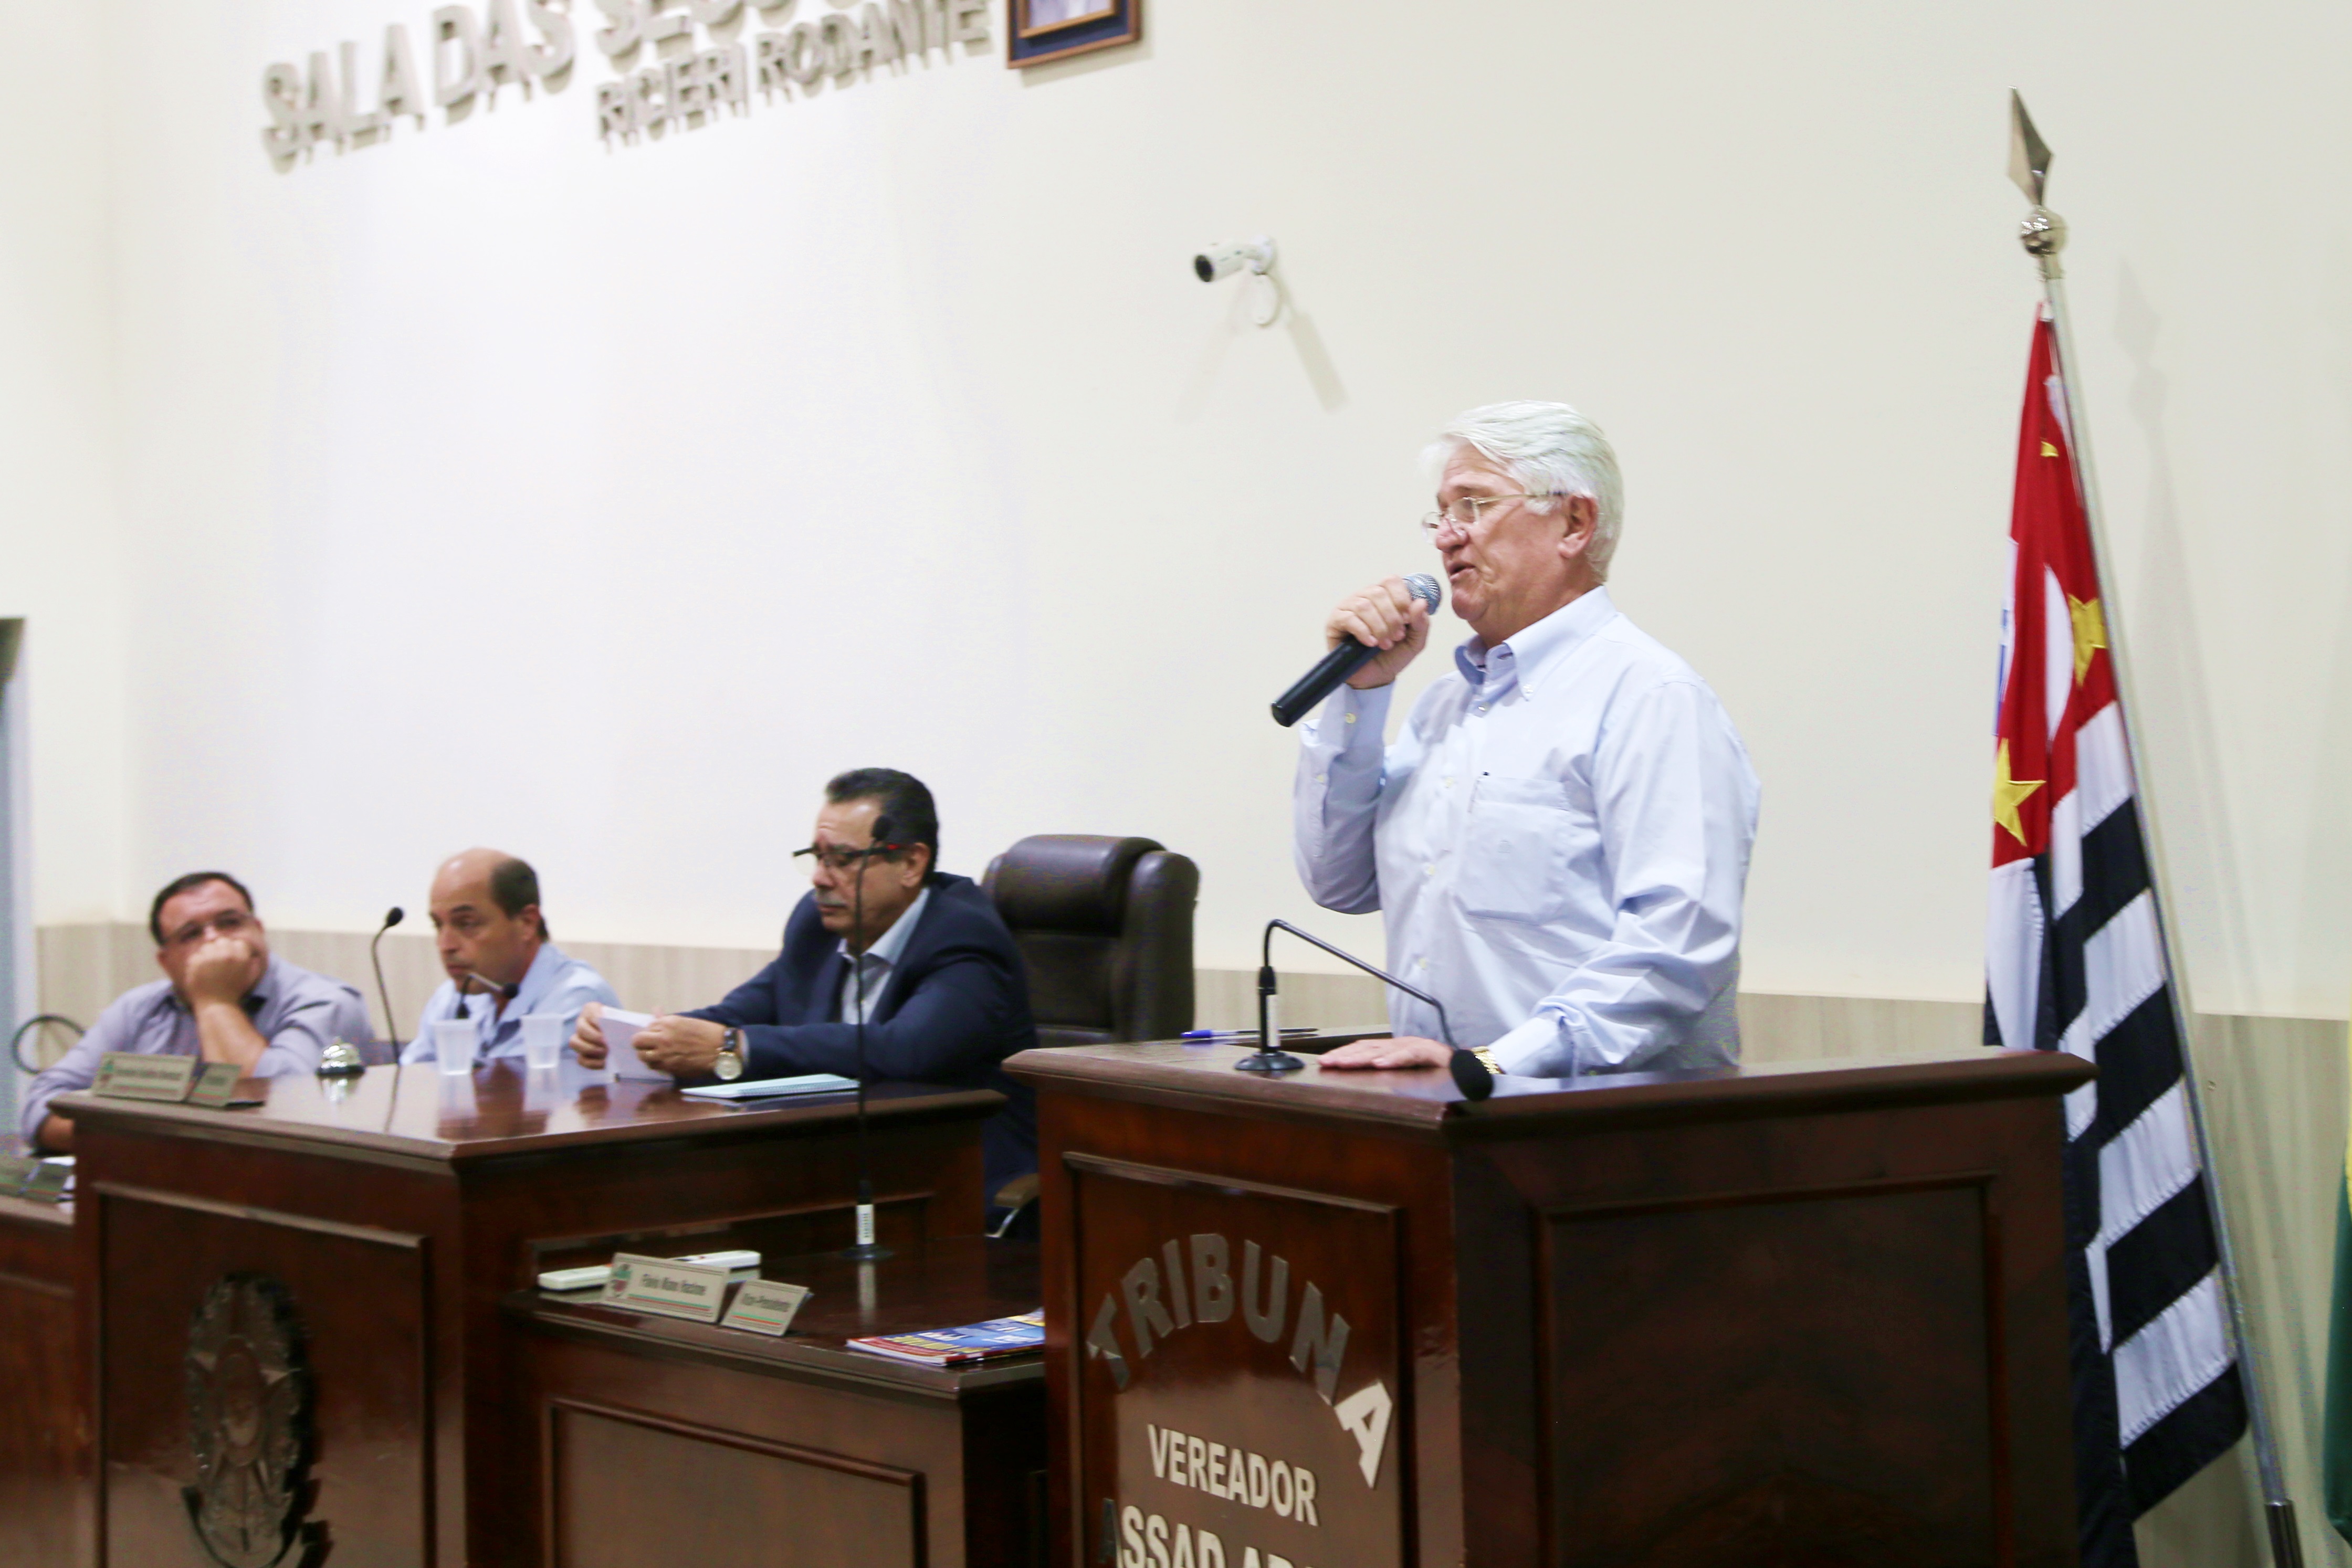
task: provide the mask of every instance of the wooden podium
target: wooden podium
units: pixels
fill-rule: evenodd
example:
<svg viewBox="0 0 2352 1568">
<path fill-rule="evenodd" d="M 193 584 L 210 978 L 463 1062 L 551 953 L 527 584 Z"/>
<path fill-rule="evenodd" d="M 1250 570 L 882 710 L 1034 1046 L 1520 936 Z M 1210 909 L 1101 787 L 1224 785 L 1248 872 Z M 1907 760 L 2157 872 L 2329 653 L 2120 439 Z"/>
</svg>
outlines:
<svg viewBox="0 0 2352 1568">
<path fill-rule="evenodd" d="M 1154 1042 L 1024 1053 L 1007 1067 L 1038 1089 L 1056 1563 L 1322 1568 L 1803 1564 L 2068 1564 L 2075 1560 L 2060 1176 L 2061 1095 L 2093 1071 L 2074 1056 L 2018 1052 L 1550 1082 L 1505 1078 L 1489 1102 L 1464 1103 L 1444 1072 L 1235 1072 L 1236 1049 Z"/>
<path fill-rule="evenodd" d="M 82 1330 L 95 1403 L 97 1562 L 123 1568 L 380 1568 L 538 1563 L 540 1511 L 524 1389 L 522 1331 L 500 1306 L 541 1270 L 635 1250 L 665 1257 L 739 1246 L 782 1257 L 848 1242 L 856 1178 L 851 1095 L 730 1106 L 685 1098 L 666 1083 L 595 1084 L 567 1060 L 563 1072 L 528 1075 L 503 1061 L 464 1078 L 378 1067 L 350 1086 L 299 1076 L 248 1085 L 267 1104 L 224 1112 L 72 1094 L 57 1103 L 75 1121 Z M 980 1123 L 1003 1103 L 992 1092 L 882 1084 L 872 1094 L 871 1145 L 882 1239 L 898 1247 L 978 1230 L 982 1217 Z"/>
</svg>

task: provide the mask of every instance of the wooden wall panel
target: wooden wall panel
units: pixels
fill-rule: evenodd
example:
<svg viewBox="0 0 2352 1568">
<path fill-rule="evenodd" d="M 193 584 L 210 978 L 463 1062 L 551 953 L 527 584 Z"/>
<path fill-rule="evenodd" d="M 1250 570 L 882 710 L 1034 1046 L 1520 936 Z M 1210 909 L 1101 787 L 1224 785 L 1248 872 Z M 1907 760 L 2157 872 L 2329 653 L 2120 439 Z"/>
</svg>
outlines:
<svg viewBox="0 0 2352 1568">
<path fill-rule="evenodd" d="M 549 1410 L 549 1568 L 644 1568 L 651 1563 L 758 1563 L 764 1568 L 919 1568 L 925 1528 L 923 1490 L 919 1474 L 806 1448 L 626 1411 L 559 1400 Z"/>
<path fill-rule="evenodd" d="M 1757 1201 L 1549 1214 L 1543 1222 L 1549 1462 L 1559 1509 L 1549 1560 L 1568 1568 L 1639 1562 L 1666 1568 L 1772 1563 L 1790 1528 L 1810 1541 L 1843 1541 L 1850 1550 L 1829 1561 L 1958 1568 L 1995 1561 L 1994 1388 L 1987 1307 L 1990 1276 L 1982 1188 L 1968 1184 L 1922 1189 L 1858 1188 Z"/>
<path fill-rule="evenodd" d="M 230 1272 L 255 1271 L 278 1281 L 292 1296 L 315 1385 L 315 1498 L 307 1517 L 325 1525 L 335 1568 L 410 1568 L 427 1560 L 433 1507 L 426 1485 L 431 1440 L 426 1423 L 429 1355 L 419 1331 L 427 1319 L 428 1259 L 422 1239 L 255 1209 L 241 1212 L 160 1194 L 100 1187 L 79 1201 L 95 1205 L 111 1309 L 100 1322 L 100 1455 L 107 1475 L 103 1560 L 128 1568 L 206 1568 L 187 1520 L 180 1489 L 193 1481 L 185 1364 L 191 1325 L 211 1283 Z"/>
<path fill-rule="evenodd" d="M 1 1199 L 15 1213 L 0 1212 L 0 1396 L 5 1399 L 5 1418 L 0 1420 L 0 1563 L 79 1565 L 89 1561 L 86 1480 L 89 1440 L 82 1395 L 73 1289 L 72 1231 L 58 1212 L 25 1213 L 34 1206 Z"/>
</svg>

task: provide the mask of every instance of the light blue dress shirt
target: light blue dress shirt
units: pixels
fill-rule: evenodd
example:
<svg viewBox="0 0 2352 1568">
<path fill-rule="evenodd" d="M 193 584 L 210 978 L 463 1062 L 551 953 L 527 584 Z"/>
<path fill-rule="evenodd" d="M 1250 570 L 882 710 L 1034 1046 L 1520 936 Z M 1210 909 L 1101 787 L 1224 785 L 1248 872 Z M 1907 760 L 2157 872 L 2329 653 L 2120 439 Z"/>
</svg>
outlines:
<svg viewBox="0 0 2352 1568">
<path fill-rule="evenodd" d="M 863 973 L 863 1017 L 858 1014 L 856 976 L 845 968 L 841 992 L 835 1007 L 835 1022 L 870 1022 L 888 982 L 889 976 L 919 923 L 931 894 L 928 885 L 883 935 L 876 939 L 860 956 L 851 957 L 845 939 L 837 947 L 845 963 Z"/>
<path fill-rule="evenodd" d="M 1319 904 L 1346 913 L 1384 913 L 1390 967 L 1444 1002 L 1457 1045 L 1491 1048 L 1506 1071 L 1532 1076 L 1714 1066 L 1738 1060 L 1736 995 L 1744 889 L 1760 791 L 1744 747 L 1713 692 L 1689 666 L 1617 612 L 1605 589 L 1594 590 L 1489 650 L 1475 638 L 1456 651 L 1456 667 L 1421 695 L 1394 745 L 1381 743 L 1392 688 L 1340 689 L 1305 727 L 1294 795 L 1296 859 L 1303 882 Z M 1443 1039 L 1434 1009 L 1392 992 L 1390 1020 L 1396 1033 Z"/>
<path fill-rule="evenodd" d="M 248 1075 L 259 1079 L 315 1071 L 325 1048 L 339 1041 L 362 1048 L 373 1040 L 373 1027 L 360 992 L 347 983 L 304 969 L 272 955 L 260 981 L 243 1001 L 248 1018 L 268 1045 Z M 26 1091 L 20 1113 L 21 1132 L 28 1148 L 57 1094 L 89 1088 L 102 1056 L 110 1052 L 196 1056 L 202 1049 L 194 1016 L 167 978 L 134 988 L 110 1004 L 89 1030 L 63 1058 L 36 1077 Z"/>
<path fill-rule="evenodd" d="M 543 944 L 523 977 L 517 996 L 496 1011 L 496 997 L 480 992 L 464 998 L 469 1015 L 477 1024 L 478 1036 L 478 1061 L 523 1053 L 521 1018 L 535 1013 L 557 1013 L 564 1018 L 562 1032 L 567 1041 L 583 1008 L 590 1000 L 618 1008 L 618 996 L 594 967 L 563 954 L 551 943 Z M 400 1054 L 403 1063 L 420 1063 L 436 1060 L 432 1024 L 457 1019 L 459 999 L 454 981 L 445 980 L 426 1003 L 415 1035 Z"/>
</svg>

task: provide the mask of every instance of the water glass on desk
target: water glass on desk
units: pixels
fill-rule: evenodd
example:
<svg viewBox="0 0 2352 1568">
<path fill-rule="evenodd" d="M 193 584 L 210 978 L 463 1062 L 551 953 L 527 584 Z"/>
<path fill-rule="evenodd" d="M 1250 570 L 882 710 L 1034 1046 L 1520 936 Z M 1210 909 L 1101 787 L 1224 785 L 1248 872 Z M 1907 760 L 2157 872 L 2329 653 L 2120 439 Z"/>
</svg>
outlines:
<svg viewBox="0 0 2352 1568">
<path fill-rule="evenodd" d="M 470 1074 L 474 1067 L 479 1039 L 478 1024 L 470 1019 L 436 1021 L 433 1025 L 436 1056 L 443 1074 Z"/>
<path fill-rule="evenodd" d="M 558 1065 L 565 1038 L 565 1017 L 560 1014 L 529 1014 L 520 1019 L 526 1068 L 533 1071 L 552 1070 Z"/>
</svg>

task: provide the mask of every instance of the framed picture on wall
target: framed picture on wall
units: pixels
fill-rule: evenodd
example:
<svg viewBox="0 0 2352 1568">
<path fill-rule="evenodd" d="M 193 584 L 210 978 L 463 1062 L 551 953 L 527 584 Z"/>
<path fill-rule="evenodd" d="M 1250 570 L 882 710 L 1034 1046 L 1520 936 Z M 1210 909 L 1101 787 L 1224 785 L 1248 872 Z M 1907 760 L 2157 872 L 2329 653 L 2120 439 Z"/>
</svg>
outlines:
<svg viewBox="0 0 2352 1568">
<path fill-rule="evenodd" d="M 1142 0 L 1007 0 L 1008 65 L 1017 68 L 1065 58 L 1093 50 L 1135 42 L 1140 36 Z"/>
</svg>

